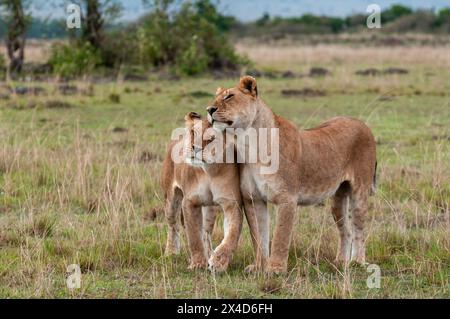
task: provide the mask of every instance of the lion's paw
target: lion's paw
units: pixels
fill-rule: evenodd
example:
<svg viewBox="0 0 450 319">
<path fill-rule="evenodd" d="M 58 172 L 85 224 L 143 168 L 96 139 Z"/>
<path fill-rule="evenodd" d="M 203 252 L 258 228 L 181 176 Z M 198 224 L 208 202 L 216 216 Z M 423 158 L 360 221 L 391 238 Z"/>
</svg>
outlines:
<svg viewBox="0 0 450 319">
<path fill-rule="evenodd" d="M 208 262 L 209 266 L 208 269 L 213 272 L 222 272 L 226 271 L 227 268 L 230 260 L 230 255 L 228 252 L 219 250 L 214 252 Z"/>
<path fill-rule="evenodd" d="M 265 270 L 266 274 L 271 275 L 278 275 L 283 274 L 287 272 L 287 265 L 283 263 L 274 262 L 270 262 L 270 260 Z"/>
<path fill-rule="evenodd" d="M 165 251 L 165 255 L 167 256 L 171 256 L 178 255 L 180 253 L 180 249 L 177 247 L 173 245 L 167 245 Z"/>
<path fill-rule="evenodd" d="M 245 273 L 249 274 L 253 274 L 259 272 L 261 270 L 260 267 L 259 267 L 255 264 L 251 264 L 246 267 L 245 268 Z"/>
<path fill-rule="evenodd" d="M 192 271 L 199 270 L 203 270 L 207 268 L 207 264 L 206 260 L 204 261 L 192 261 L 189 266 L 188 269 Z"/>
</svg>

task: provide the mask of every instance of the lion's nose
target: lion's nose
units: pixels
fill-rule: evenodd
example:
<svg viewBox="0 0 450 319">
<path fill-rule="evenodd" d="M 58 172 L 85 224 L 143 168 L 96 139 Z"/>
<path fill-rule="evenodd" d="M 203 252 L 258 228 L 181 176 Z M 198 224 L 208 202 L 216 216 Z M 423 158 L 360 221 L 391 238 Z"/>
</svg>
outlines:
<svg viewBox="0 0 450 319">
<path fill-rule="evenodd" d="M 207 106 L 207 111 L 211 116 L 217 111 L 217 107 L 213 106 L 209 106 L 208 108 Z"/>
<path fill-rule="evenodd" d="M 192 150 L 194 154 L 194 155 L 201 151 L 202 149 L 199 147 L 195 145 L 192 145 Z"/>
</svg>

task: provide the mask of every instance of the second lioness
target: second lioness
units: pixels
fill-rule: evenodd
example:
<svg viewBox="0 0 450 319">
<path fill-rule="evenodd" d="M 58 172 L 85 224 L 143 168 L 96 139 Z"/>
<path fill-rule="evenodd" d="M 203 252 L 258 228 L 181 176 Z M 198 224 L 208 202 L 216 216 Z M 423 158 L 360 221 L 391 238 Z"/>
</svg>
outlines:
<svg viewBox="0 0 450 319">
<path fill-rule="evenodd" d="M 233 163 L 217 163 L 207 164 L 202 157 L 198 158 L 196 153 L 200 152 L 205 144 L 209 142 L 215 136 L 206 130 L 212 127 L 206 120 L 202 120 L 199 114 L 192 112 L 185 116 L 186 126 L 186 135 L 179 141 L 172 142 L 168 150 L 163 166 L 161 183 L 165 193 L 166 207 L 166 218 L 169 225 L 169 230 L 167 246 L 167 250 L 176 250 L 172 246 L 176 245 L 178 235 L 177 216 L 183 211 L 185 226 L 191 258 L 190 269 L 205 268 L 208 264 L 213 271 L 224 271 L 227 267 L 233 253 L 237 247 L 242 225 L 243 215 L 238 166 Z M 211 206 L 218 205 L 223 209 L 225 220 L 225 232 L 223 241 L 214 251 L 208 261 L 207 248 L 204 243 L 203 237 L 203 219 L 202 208 Z M 255 247 L 259 241 L 255 215 L 247 217 Z M 172 156 L 182 156 L 182 162 L 175 162 Z M 173 151 L 176 146 L 178 150 L 183 151 L 181 155 Z M 198 145 L 194 142 L 199 140 L 203 144 Z"/>
</svg>

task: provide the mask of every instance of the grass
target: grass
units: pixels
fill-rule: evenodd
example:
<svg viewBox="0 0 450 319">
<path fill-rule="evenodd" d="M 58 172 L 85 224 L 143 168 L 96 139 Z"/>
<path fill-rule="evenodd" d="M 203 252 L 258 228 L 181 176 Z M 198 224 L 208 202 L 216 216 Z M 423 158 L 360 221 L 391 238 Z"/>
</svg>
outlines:
<svg viewBox="0 0 450 319">
<path fill-rule="evenodd" d="M 296 54 L 279 52 L 262 58 L 254 47 L 247 50 L 260 68 L 306 72 L 310 66 L 327 67 L 333 75 L 322 78 L 258 79 L 260 95 L 276 112 L 303 127 L 310 127 L 338 114 L 364 119 L 373 130 L 378 143 L 379 189 L 371 201 L 366 230 L 368 262 L 381 266 L 381 289 L 368 289 L 365 281 L 370 274 L 362 267 L 339 268 L 333 264 L 338 237 L 327 203 L 323 206 L 299 208 L 298 220 L 289 259 L 289 274 L 271 279 L 243 273 L 243 268 L 254 260 L 246 226 L 238 250 L 227 273 L 215 276 L 207 272 L 189 272 L 187 247 L 183 239 L 182 255 L 172 258 L 164 257 L 166 226 L 162 214 L 153 215 L 161 210 L 161 192 L 158 182 L 162 157 L 172 129 L 183 125 L 183 115 L 191 110 L 203 113 L 216 87 L 233 85 L 235 81 L 205 78 L 137 83 L 92 84 L 93 94 L 84 94 L 87 83 L 73 83 L 81 89 L 74 96 L 59 95 L 55 83 L 11 83 L 23 86 L 41 86 L 46 90 L 42 96 L 13 96 L 0 102 L 0 297 L 25 298 L 127 298 L 223 298 L 423 298 L 450 297 L 450 239 L 449 235 L 450 193 L 450 62 L 448 48 L 428 48 L 437 58 L 431 59 L 426 55 L 405 55 L 404 48 L 392 49 L 389 54 L 376 49 L 328 47 L 327 53 L 320 47 L 297 48 Z M 384 68 L 391 66 L 407 68 L 409 74 L 366 77 L 355 75 L 356 70 L 368 67 Z M 82 272 L 81 289 L 69 290 L 66 285 L 66 267 L 71 264 L 79 264 Z M 326 95 L 315 97 L 288 97 L 281 94 L 282 89 L 304 89 L 323 90 Z M 223 236 L 219 220 L 213 240 L 218 243 Z M 314 60 L 302 60 L 306 51 Z M 427 48 L 411 48 L 425 53 Z"/>
</svg>

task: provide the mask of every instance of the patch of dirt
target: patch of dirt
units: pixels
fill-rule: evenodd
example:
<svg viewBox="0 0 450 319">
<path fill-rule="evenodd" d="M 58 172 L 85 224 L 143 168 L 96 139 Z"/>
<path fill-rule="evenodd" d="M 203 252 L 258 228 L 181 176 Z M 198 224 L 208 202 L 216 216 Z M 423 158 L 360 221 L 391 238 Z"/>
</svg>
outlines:
<svg viewBox="0 0 450 319">
<path fill-rule="evenodd" d="M 39 108 L 39 107 L 43 108 L 54 109 L 66 109 L 74 107 L 74 105 L 70 103 L 64 101 L 56 100 L 52 100 L 40 102 L 38 101 L 28 100 L 30 101 L 22 102 L 17 102 L 8 104 L 7 107 L 10 108 L 17 110 L 21 110 Z"/>
<path fill-rule="evenodd" d="M 248 75 L 258 78 L 264 77 L 270 79 L 275 79 L 279 77 L 279 75 L 277 72 L 271 71 L 264 71 L 253 69 L 254 70 L 249 70 L 245 73 Z"/>
<path fill-rule="evenodd" d="M 28 95 L 35 96 L 42 95 L 46 93 L 46 91 L 44 88 L 40 87 L 32 87 L 18 86 L 14 88 L 10 88 L 11 94 L 16 94 L 21 96 Z"/>
<path fill-rule="evenodd" d="M 433 135 L 432 138 L 433 141 L 438 141 L 445 140 L 450 141 L 450 135 Z"/>
<path fill-rule="evenodd" d="M 124 77 L 124 81 L 135 82 L 144 82 L 148 81 L 148 76 L 137 74 L 126 74 Z"/>
<path fill-rule="evenodd" d="M 139 161 L 141 163 L 145 163 L 155 161 L 161 161 L 161 157 L 158 155 L 148 151 L 143 151 L 140 156 Z"/>
<path fill-rule="evenodd" d="M 395 97 L 391 96 L 381 96 L 377 99 L 378 101 L 387 102 L 394 101 L 395 99 Z"/>
<path fill-rule="evenodd" d="M 121 127 L 114 127 L 112 130 L 113 133 L 125 133 L 129 131 L 127 128 Z"/>
<path fill-rule="evenodd" d="M 409 72 L 408 70 L 401 68 L 392 67 L 382 70 L 377 69 L 373 68 L 370 68 L 356 71 L 355 75 L 368 76 L 373 76 L 386 75 L 399 74 L 403 75 L 404 74 L 408 74 Z"/>
<path fill-rule="evenodd" d="M 159 216 L 165 215 L 164 214 L 164 209 L 161 207 L 155 207 L 145 213 L 144 213 L 143 217 L 144 221 L 153 221 Z"/>
<path fill-rule="evenodd" d="M 38 105 L 39 104 L 35 101 L 28 101 L 23 103 L 19 102 L 15 103 L 10 103 L 5 106 L 8 108 L 9 108 L 17 110 L 33 109 L 37 107 Z"/>
<path fill-rule="evenodd" d="M 290 79 L 295 78 L 297 77 L 295 73 L 289 70 L 284 72 L 281 75 L 282 78 L 286 79 Z"/>
<path fill-rule="evenodd" d="M 128 94 L 135 93 L 141 93 L 142 91 L 142 89 L 136 87 L 134 88 L 125 87 L 124 92 L 124 93 Z"/>
<path fill-rule="evenodd" d="M 65 109 L 72 108 L 73 106 L 72 104 L 64 101 L 56 100 L 49 100 L 44 103 L 44 107 L 46 108 L 53 109 Z"/>
<path fill-rule="evenodd" d="M 161 72 L 158 76 L 158 80 L 160 80 L 165 81 L 163 80 L 170 81 L 176 81 L 180 80 L 180 76 L 177 75 L 170 72 Z"/>
<path fill-rule="evenodd" d="M 121 96 L 120 95 L 115 93 L 111 93 L 108 98 L 110 102 L 116 104 L 120 104 L 121 100 Z"/>
<path fill-rule="evenodd" d="M 382 74 L 383 73 L 379 70 L 374 68 L 370 68 L 368 69 L 360 70 L 356 71 L 355 75 L 366 76 L 377 76 Z"/>
<path fill-rule="evenodd" d="M 63 95 L 73 95 L 78 94 L 79 91 L 77 86 L 65 84 L 58 86 L 58 91 Z"/>
<path fill-rule="evenodd" d="M 310 77 L 322 77 L 331 75 L 331 73 L 328 69 L 320 67 L 312 67 L 308 75 Z"/>
<path fill-rule="evenodd" d="M 383 71 L 384 74 L 407 74 L 410 72 L 407 70 L 402 68 L 390 67 L 392 68 L 388 68 Z"/>
<path fill-rule="evenodd" d="M 281 281 L 279 279 L 275 278 L 266 278 L 260 285 L 260 287 L 259 287 L 261 291 L 268 294 L 272 294 L 277 292 L 281 290 L 283 285 Z"/>
<path fill-rule="evenodd" d="M 124 140 L 122 141 L 109 142 L 105 144 L 111 147 L 114 147 L 126 150 L 132 148 L 136 146 L 136 142 L 134 141 L 126 140 Z"/>
<path fill-rule="evenodd" d="M 93 96 L 94 94 L 94 90 L 92 86 L 88 86 L 90 87 L 86 89 L 79 89 L 76 85 L 63 84 L 58 86 L 57 90 L 58 90 L 60 94 L 68 96 L 80 94 L 81 95 Z"/>
<path fill-rule="evenodd" d="M 386 37 L 388 38 L 383 38 L 379 39 L 379 41 L 381 45 L 389 47 L 390 46 L 401 46 L 405 44 L 405 41 L 399 38 L 391 37 Z"/>
<path fill-rule="evenodd" d="M 296 96 L 305 97 L 316 97 L 325 96 L 327 95 L 325 91 L 309 88 L 305 88 L 301 89 L 285 89 L 281 91 L 282 96 L 293 97 L 298 97 Z"/>
<path fill-rule="evenodd" d="M 415 178 L 419 177 L 421 175 L 421 171 L 417 169 L 411 168 L 402 168 L 401 171 L 401 175 L 402 177 L 411 176 Z"/>
</svg>

